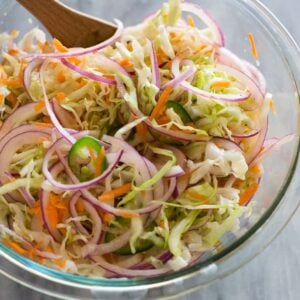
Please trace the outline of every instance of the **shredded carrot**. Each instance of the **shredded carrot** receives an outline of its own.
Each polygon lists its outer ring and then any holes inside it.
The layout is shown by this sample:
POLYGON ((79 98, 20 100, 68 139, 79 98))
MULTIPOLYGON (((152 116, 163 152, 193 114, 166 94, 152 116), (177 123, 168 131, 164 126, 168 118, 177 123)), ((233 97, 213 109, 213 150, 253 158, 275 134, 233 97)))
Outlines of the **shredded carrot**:
POLYGON ((163 111, 167 102, 172 91, 172 88, 169 86, 167 86, 160 96, 155 107, 154 108, 150 116, 150 120, 152 120, 159 116, 163 111))
POLYGON ((48 62, 50 63, 48 64, 50 68, 54 69, 58 64, 58 63, 54 61, 50 61, 52 62, 48 62))
POLYGON ((43 43, 42 42, 38 40, 37 43, 38 46, 42 53, 43 51, 44 53, 47 44, 45 43, 47 42, 43 43))
POLYGON ((139 215, 133 212, 127 211, 123 210, 125 211, 120 212, 119 215, 119 216, 129 219, 135 218, 139 216, 139 215))
POLYGON ((34 106, 34 110, 37 112, 43 110, 45 107, 45 102, 44 101, 41 101, 37 102, 38 103, 34 106))
POLYGON ((65 266, 65 261, 61 259, 53 259, 52 261, 57 265, 62 268, 65 266))
POLYGON ((188 24, 192 27, 195 27, 195 22, 192 16, 190 15, 187 16, 187 20, 188 24))
POLYGON ((2 105, 3 104, 5 99, 5 95, 4 94, 0 94, 0 105, 2 105))
POLYGON ((159 125, 165 124, 170 122, 171 121, 169 117, 167 115, 163 115, 161 116, 156 120, 159 125))
POLYGON ((46 123, 51 123, 51 120, 49 116, 43 116, 42 119, 43 122, 46 123))
POLYGON ((76 65, 79 65, 81 61, 79 58, 75 57, 71 57, 67 59, 70 63, 72 63, 76 65))
POLYGON ((156 54, 157 56, 158 63, 160 64, 169 60, 168 56, 165 53, 161 48, 160 46, 157 50, 156 54))
POLYGON ((5 241, 4 239, 4 243, 16 252, 23 255, 26 255, 27 251, 16 242, 11 240, 6 239, 5 241))
POLYGON ((211 85, 212 88, 215 89, 226 88, 230 86, 230 82, 228 81, 215 81, 217 82, 213 82, 211 85))
POLYGON ((246 190, 242 192, 240 196, 239 203, 241 205, 245 205, 253 196, 257 191, 259 186, 260 185, 256 182, 255 182, 251 184, 246 190))
POLYGON ((143 143, 147 143, 147 126, 142 122, 140 123, 136 126, 137 135, 139 136, 143 143))
POLYGON ((204 201, 208 200, 207 197, 196 192, 189 190, 187 190, 186 193, 187 196, 192 198, 195 199, 202 201, 204 201))
POLYGON ((17 98, 15 94, 14 93, 10 93, 7 97, 6 95, 6 99, 8 100, 12 107, 13 107, 15 106, 17 102, 17 98))
POLYGON ((252 33, 250 31, 248 34, 248 38, 251 50, 251 52, 255 60, 258 60, 258 53, 254 37, 252 33))
POLYGON ((110 191, 104 192, 98 199, 102 202, 108 202, 112 200, 116 197, 120 196, 127 193, 131 190, 132 186, 132 184, 130 183, 128 183, 110 191))
POLYGON ((105 156, 105 151, 103 146, 100 151, 100 152, 95 160, 95 176, 99 176, 102 172, 101 171, 105 156))
POLYGON ((132 63, 129 58, 125 58, 121 60, 120 59, 119 64, 126 68, 127 66, 128 68, 132 67, 133 64, 132 63))
POLYGON ((261 169, 259 165, 257 164, 256 164, 250 168, 249 171, 251 173, 255 175, 260 175, 261 173, 261 169))
POLYGON ((63 92, 59 92, 56 94, 56 98, 60 103, 64 101, 66 97, 65 93, 63 92))
POLYGON ((76 207, 77 212, 82 213, 85 211, 85 207, 82 200, 80 198, 76 203, 75 207, 76 207))
POLYGON ((62 83, 66 81, 66 78, 63 71, 60 71, 57 75, 56 77, 58 82, 62 83))
POLYGON ((8 52, 8 54, 13 56, 19 53, 19 50, 17 49, 10 49, 8 52))
POLYGON ((19 31, 15 30, 12 30, 10 33, 10 34, 13 38, 17 38, 19 34, 19 31))
POLYGON ((41 122, 31 121, 30 123, 33 125, 44 127, 52 128, 55 126, 51 123, 47 123, 41 122))
POLYGON ((177 34, 174 32, 170 32, 169 34, 171 39, 173 39, 177 37, 177 34))
POLYGON ((53 41, 53 43, 57 51, 62 52, 67 52, 70 50, 62 44, 58 39, 54 38, 53 41))
POLYGON ((275 113, 276 113, 276 110, 275 105, 273 100, 270 100, 269 106, 272 112, 275 113))
POLYGON ((109 213, 105 213, 102 215, 102 219, 105 224, 109 224, 114 218, 115 217, 111 214, 109 213))
POLYGON ((20 78, 14 79, 3 78, 0 80, 0 84, 1 84, 9 86, 16 88, 19 88, 23 86, 22 80, 18 79, 20 78))

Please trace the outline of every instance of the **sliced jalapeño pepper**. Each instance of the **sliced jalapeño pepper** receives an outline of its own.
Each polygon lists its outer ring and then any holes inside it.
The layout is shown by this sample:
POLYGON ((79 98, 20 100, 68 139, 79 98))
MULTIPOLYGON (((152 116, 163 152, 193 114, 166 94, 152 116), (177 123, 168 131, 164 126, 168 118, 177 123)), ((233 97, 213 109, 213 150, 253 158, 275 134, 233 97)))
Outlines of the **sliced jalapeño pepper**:
POLYGON ((108 165, 103 146, 94 138, 89 136, 87 136, 79 139, 73 144, 69 152, 68 157, 68 163, 71 169, 80 181, 85 181, 90 180, 95 177, 99 175, 106 169, 108 165))
POLYGON ((193 122, 192 118, 190 116, 183 106, 179 103, 171 100, 167 102, 166 107, 168 108, 172 108, 175 112, 180 117, 183 122, 184 123, 188 123, 193 122))

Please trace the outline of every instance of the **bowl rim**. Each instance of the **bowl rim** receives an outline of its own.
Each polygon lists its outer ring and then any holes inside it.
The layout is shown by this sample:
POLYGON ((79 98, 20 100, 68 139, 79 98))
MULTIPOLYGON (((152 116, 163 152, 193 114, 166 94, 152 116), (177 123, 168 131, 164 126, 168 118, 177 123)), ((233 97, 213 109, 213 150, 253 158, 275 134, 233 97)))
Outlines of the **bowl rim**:
MULTIPOLYGON (((244 234, 223 250, 206 260, 178 271, 152 278, 120 279, 92 278, 66 273, 49 268, 39 264, 18 254, 10 249, 6 246, 0 243, 0 255, 13 264, 18 267, 41 278, 54 282, 54 281, 67 286, 86 289, 96 286, 103 291, 132 290, 132 288, 139 290, 145 288, 159 288, 174 283, 179 280, 185 280, 194 277, 205 269, 227 257, 232 254, 241 247, 248 245, 255 236, 258 230, 262 228, 271 215, 275 213, 288 189, 295 173, 299 156, 300 144, 299 138, 297 144, 294 148, 294 156, 291 163, 292 166, 281 188, 272 204, 268 209, 252 227, 244 234)), ((263 4, 258 0, 240 0, 239 4, 249 8, 251 4, 255 10, 272 22, 280 32, 288 41, 290 45, 300 57, 300 51, 297 44, 291 35, 274 14, 263 4)), ((252 257, 247 259, 239 265, 239 267, 255 257, 259 250, 252 253, 252 257)), ((10 275, 1 270, 0 273, 8 276, 10 275)), ((297 92, 299 97, 300 92, 296 83, 297 92)), ((298 123, 297 133, 299 134, 300 128, 298 123)), ((294 213, 297 207, 291 212, 294 213)))

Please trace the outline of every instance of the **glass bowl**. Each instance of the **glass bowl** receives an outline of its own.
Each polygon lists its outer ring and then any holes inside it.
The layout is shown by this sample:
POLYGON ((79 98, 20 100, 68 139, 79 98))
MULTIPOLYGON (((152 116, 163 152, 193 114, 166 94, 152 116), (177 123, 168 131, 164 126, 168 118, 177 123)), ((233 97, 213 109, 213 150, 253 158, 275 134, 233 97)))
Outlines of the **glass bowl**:
MULTIPOLYGON (((250 219, 235 236, 231 235, 223 237, 221 245, 202 261, 188 268, 166 275, 149 279, 96 279, 67 274, 50 269, 24 258, 0 243, 0 259, 1 273, 22 284, 43 293, 61 298, 82 299, 152 299, 177 297, 200 288, 231 273, 253 258, 269 244, 289 221, 299 204, 299 176, 295 176, 298 162, 299 139, 270 154, 263 164, 265 173, 261 182, 261 187, 253 199, 256 203, 250 219)), ((281 136, 291 133, 299 135, 299 100, 300 78, 300 58, 298 46, 272 13, 265 8, 260 2, 253 0, 201 0, 195 1, 210 12, 219 22, 225 33, 227 47, 245 59, 252 61, 246 34, 251 31, 256 39, 261 63, 260 68, 267 80, 269 92, 273 92, 277 113, 269 118, 269 136, 281 136)), ((121 19, 127 25, 135 24, 161 5, 162 1, 132 0, 121 1, 97 0, 69 0, 63 2, 77 9, 108 20, 121 19)), ((0 0, 0 31, 21 30, 21 35, 39 23, 27 12, 12 0, 0 0)))

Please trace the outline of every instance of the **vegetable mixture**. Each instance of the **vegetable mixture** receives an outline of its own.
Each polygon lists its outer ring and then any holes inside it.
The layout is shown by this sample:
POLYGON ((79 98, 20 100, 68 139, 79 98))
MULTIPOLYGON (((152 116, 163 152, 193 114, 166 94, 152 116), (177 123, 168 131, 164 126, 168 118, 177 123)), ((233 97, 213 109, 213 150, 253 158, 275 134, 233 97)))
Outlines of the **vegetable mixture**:
MULTIPOLYGON (((125 28, 116 20, 117 30, 111 38, 95 46, 84 49, 68 49, 59 40, 47 41, 43 32, 36 28, 29 32, 17 43, 17 31, 0 34, 2 61, 0 67, 0 182, 0 230, 3 243, 20 254, 48 267, 85 276, 100 277, 151 277, 178 270, 199 261, 204 254, 219 245, 224 234, 239 231, 239 217, 251 215, 251 205, 247 205, 258 189, 262 172, 261 161, 268 152, 292 139, 292 135, 281 138, 266 139, 269 109, 274 110, 272 95, 267 93, 265 79, 255 66, 241 59, 224 47, 224 36, 216 22, 197 5, 171 0, 137 26, 125 28)), ((253 35, 249 34, 254 59, 258 57, 253 35)))

